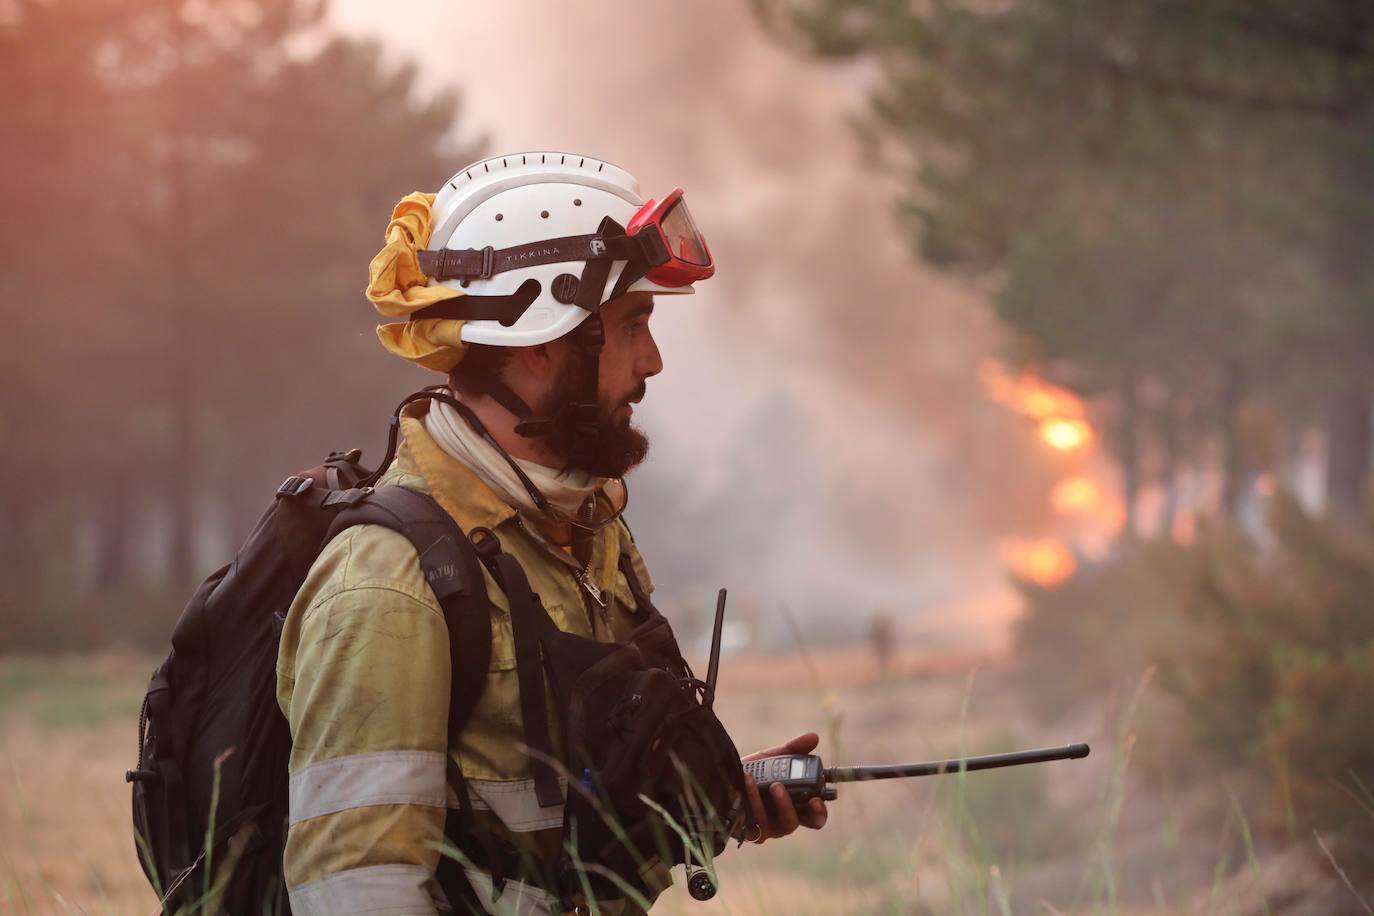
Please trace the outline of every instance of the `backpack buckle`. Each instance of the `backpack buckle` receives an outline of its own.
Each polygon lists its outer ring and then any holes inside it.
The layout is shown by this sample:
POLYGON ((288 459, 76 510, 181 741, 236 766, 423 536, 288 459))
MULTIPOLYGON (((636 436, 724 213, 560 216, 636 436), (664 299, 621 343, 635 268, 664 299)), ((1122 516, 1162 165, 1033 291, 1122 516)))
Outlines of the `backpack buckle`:
POLYGON ((313 485, 313 480, 308 477, 293 475, 285 480, 279 487, 276 493, 276 497, 297 497, 309 490, 313 485))
POLYGON ((501 546, 499 539, 491 529, 479 526, 472 529, 468 535, 471 544, 481 558, 488 559, 494 557, 500 552, 501 546))
POLYGON ((353 448, 346 451, 331 451, 326 459, 326 463, 340 461, 350 463, 355 463, 361 460, 362 452, 360 448, 353 448))
POLYGON ((337 490, 329 493, 323 501, 322 506, 327 508, 337 506, 351 507, 367 498, 374 491, 371 486, 342 490, 337 490))

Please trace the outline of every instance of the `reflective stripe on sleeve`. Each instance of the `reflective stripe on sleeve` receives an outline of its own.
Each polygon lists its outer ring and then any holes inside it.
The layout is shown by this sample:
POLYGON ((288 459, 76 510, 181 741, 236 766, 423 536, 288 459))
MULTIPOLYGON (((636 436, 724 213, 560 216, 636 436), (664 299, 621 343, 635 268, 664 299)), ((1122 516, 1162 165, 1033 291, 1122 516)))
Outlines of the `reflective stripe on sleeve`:
POLYGON ((343 871, 288 890, 292 916, 435 916, 439 907, 434 895, 439 893, 428 870, 415 865, 381 865, 343 871))
MULTIPOLYGON (((564 805, 541 808, 536 797, 533 779, 506 781, 468 779, 473 808, 477 810, 489 810, 497 816, 507 828, 514 832, 524 833, 563 826, 564 805)), ((567 781, 560 777, 559 784, 563 797, 567 795, 567 781)))
MULTIPOLYGON (((397 751, 345 756, 313 763, 290 777, 289 819, 292 824, 340 811, 372 805, 409 804, 437 807, 457 807, 457 798, 446 784, 446 757, 441 752, 397 751)), ((540 808, 532 779, 510 781, 469 779, 474 809, 490 810, 513 832, 529 832, 562 826, 564 806, 540 808)), ((560 787, 566 797, 566 780, 560 779, 560 787)))
POLYGON ((425 751, 395 751, 346 756, 313 763, 291 776, 289 783, 289 820, 291 824, 344 810, 372 805, 405 804, 445 807, 449 800, 446 784, 446 763, 444 753, 425 751))

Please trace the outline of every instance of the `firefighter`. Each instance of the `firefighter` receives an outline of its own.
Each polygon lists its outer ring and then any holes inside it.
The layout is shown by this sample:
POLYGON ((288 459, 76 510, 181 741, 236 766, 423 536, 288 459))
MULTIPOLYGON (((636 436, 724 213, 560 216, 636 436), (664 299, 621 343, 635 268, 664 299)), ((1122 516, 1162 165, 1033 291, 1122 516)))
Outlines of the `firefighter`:
MULTIPOLYGON (((624 641, 642 616, 635 592, 651 593, 652 579, 621 515, 629 498, 624 476, 645 457, 649 442, 631 420, 649 379, 664 369, 649 323, 659 299, 687 294, 714 271, 709 250, 679 191, 645 202, 633 177, 610 163, 578 155, 540 152, 489 158, 457 172, 435 195, 412 193, 396 206, 383 249, 371 264, 367 294, 381 314, 396 321, 378 327, 380 342, 392 353, 441 374, 459 404, 419 401, 402 411, 398 457, 379 482, 429 492, 465 532, 488 528, 517 561, 558 629, 602 642, 624 641)), ((537 792, 522 719, 508 600, 488 574, 494 636, 486 684, 472 715, 451 747, 446 729, 450 661, 444 617, 408 540, 388 529, 367 525, 346 529, 322 551, 286 617, 278 662, 278 700, 292 728, 289 829, 283 864, 293 913, 443 913, 450 903, 435 877, 450 791, 445 767, 454 759, 469 790, 474 822, 530 862, 553 862, 563 850, 563 807, 537 792)), ((479 850, 464 849, 461 873, 490 912, 562 912, 568 902, 532 868, 494 883, 479 850)), ((744 800, 753 816, 739 838, 759 842, 825 823, 821 800, 799 814, 782 795, 766 806, 750 782, 744 800)), ((671 882, 664 863, 651 856, 637 876, 653 897, 671 882)), ((810 733, 755 755, 810 752, 818 740, 810 733)), ((602 912, 637 912, 638 903, 597 900, 602 912)))

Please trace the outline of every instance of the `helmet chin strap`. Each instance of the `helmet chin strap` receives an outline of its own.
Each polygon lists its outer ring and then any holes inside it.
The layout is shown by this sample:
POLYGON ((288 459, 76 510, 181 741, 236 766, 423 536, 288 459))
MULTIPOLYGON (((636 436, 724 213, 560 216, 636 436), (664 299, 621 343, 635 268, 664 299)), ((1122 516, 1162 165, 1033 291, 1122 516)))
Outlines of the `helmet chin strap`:
POLYGON ((549 435, 556 426, 571 427, 574 431, 571 453, 568 457, 571 465, 585 470, 594 460, 600 436, 599 375, 600 354, 604 344, 604 329, 599 315, 593 314, 582 322, 572 334, 572 341, 581 358, 580 397, 556 406, 550 416, 537 417, 534 410, 505 383, 493 375, 484 379, 482 386, 485 393, 520 420, 513 430, 524 438, 537 438, 549 435))
MULTIPOLYGON (((527 403, 498 378, 486 379, 484 390, 521 421, 514 427, 517 434, 527 438, 546 436, 558 425, 572 428, 574 433, 569 460, 572 465, 586 470, 594 461, 600 436, 599 379, 599 362, 605 340, 604 327, 599 314, 612 264, 609 259, 586 260, 573 303, 591 313, 570 335, 571 341, 581 358, 581 390, 579 398, 556 406, 551 416, 537 417, 527 403)), ((633 260, 624 265, 620 280, 613 289, 613 297, 620 294, 642 271, 633 260)), ((625 235, 625 229, 607 216, 598 227, 598 237, 609 238, 625 235)))

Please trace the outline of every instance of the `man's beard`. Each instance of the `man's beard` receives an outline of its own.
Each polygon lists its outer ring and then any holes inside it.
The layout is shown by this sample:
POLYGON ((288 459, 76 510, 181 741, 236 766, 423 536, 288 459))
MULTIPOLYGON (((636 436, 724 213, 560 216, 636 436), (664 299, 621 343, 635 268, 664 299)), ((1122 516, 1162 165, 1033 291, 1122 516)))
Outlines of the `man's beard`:
MULTIPOLYGON (((597 477, 612 478, 622 477, 646 458, 650 442, 645 434, 626 420, 618 420, 613 416, 621 401, 609 406, 598 404, 597 435, 589 456, 576 462, 579 468, 597 477)), ((581 358, 567 360, 555 380, 553 388, 541 412, 545 416, 553 416, 554 422, 547 441, 559 454, 571 457, 578 446, 579 434, 569 415, 556 413, 563 405, 582 399, 582 381, 579 363, 581 358)), ((643 381, 627 396, 627 400, 643 398, 646 388, 643 381)))

